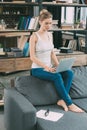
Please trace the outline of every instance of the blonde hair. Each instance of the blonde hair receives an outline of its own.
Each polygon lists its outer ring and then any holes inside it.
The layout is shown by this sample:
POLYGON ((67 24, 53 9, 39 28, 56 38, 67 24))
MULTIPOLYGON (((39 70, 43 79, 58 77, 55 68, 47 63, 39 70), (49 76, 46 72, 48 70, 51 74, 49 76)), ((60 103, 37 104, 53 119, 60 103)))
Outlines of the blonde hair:
POLYGON ((47 10, 46 9, 42 9, 40 12, 39 19, 40 21, 44 21, 43 20, 48 18, 52 18, 52 14, 47 10))

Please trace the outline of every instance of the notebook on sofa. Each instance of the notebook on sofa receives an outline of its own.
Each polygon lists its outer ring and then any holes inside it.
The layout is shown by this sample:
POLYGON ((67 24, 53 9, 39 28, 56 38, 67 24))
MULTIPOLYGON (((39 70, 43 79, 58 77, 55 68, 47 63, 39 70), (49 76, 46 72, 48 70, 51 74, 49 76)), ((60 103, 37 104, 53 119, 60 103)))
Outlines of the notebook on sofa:
POLYGON ((73 64, 74 64, 76 58, 74 57, 70 57, 72 58, 65 58, 60 60, 59 64, 56 69, 56 72, 62 72, 68 70, 70 70, 71 69, 73 64))

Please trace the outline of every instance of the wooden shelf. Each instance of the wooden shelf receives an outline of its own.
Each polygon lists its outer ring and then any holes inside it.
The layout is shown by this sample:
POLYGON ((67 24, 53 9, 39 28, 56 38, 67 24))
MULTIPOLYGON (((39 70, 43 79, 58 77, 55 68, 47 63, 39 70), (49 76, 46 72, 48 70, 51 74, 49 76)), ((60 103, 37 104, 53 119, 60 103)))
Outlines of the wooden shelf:
POLYGON ((30 32, 28 31, 21 31, 20 29, 20 31, 12 29, 5 29, 7 30, 3 30, 1 31, 0 29, 0 36, 3 37, 1 36, 6 37, 10 37, 23 36, 23 35, 28 36, 30 35, 30 32))
POLYGON ((61 3, 49 2, 42 2, 42 5, 45 6, 61 6, 74 7, 87 7, 87 4, 83 4, 73 3, 61 3))
MULTIPOLYGON (((30 70, 31 68, 32 60, 31 62, 30 57, 25 57, 27 58, 6 58, 0 59, 0 72, 5 72, 6 73, 18 71, 25 70, 30 70)), ((78 66, 87 65, 87 54, 85 54, 82 52, 76 51, 72 53, 60 53, 58 54, 56 53, 58 60, 60 60, 62 58, 72 57, 76 57, 76 60, 74 66, 78 66)))
POLYGON ((75 32, 83 31, 87 32, 87 30, 86 30, 82 28, 74 29, 76 28, 72 29, 74 28, 70 29, 72 28, 68 29, 70 28, 63 29, 59 28, 57 29, 53 29, 48 31, 77 31, 75 32))
MULTIPOLYGON (((13 36, 14 35, 15 36, 28 35, 30 35, 31 32, 35 32, 36 30, 31 29, 33 30, 22 30, 10 29, 6 29, 4 30, 0 30, 0 36, 10 36, 8 35, 13 36)), ((77 32, 82 31, 87 32, 87 30, 83 29, 84 28, 72 29, 67 29, 69 28, 65 29, 57 28, 59 29, 53 29, 48 31, 72 31, 70 32, 75 31, 77 32)))
POLYGON ((31 2, 19 1, 14 1, 12 2, 0 2, 0 6, 4 6, 4 7, 9 5, 14 6, 18 7, 17 6, 19 7, 20 6, 36 6, 40 5, 36 2, 31 2))
MULTIPOLYGON (((32 2, 18 1, 14 1, 12 2, 0 2, 0 6, 9 6, 7 5, 16 6, 37 6, 41 3, 37 2, 32 2)), ((45 6, 61 6, 74 7, 87 7, 87 4, 83 4, 73 3, 62 3, 48 2, 42 2, 42 5, 45 6)))
POLYGON ((0 59, 0 72, 6 72, 6 73, 18 71, 24 70, 28 70, 31 69, 31 63, 32 63, 29 57, 24 57, 26 58, 4 58, 0 59))
POLYGON ((10 29, 6 29, 4 30, 0 30, 0 36, 3 37, 1 36, 7 37, 11 37, 16 36, 14 37, 19 36, 24 36, 22 35, 29 36, 30 34, 31 33, 37 31, 32 29, 30 30, 22 30, 10 29))
POLYGON ((74 63, 73 67, 76 66, 82 66, 87 65, 87 54, 83 54, 85 53, 83 52, 76 51, 72 53, 61 53, 57 54, 58 61, 59 60, 63 58, 65 58, 76 57, 75 63, 74 63))

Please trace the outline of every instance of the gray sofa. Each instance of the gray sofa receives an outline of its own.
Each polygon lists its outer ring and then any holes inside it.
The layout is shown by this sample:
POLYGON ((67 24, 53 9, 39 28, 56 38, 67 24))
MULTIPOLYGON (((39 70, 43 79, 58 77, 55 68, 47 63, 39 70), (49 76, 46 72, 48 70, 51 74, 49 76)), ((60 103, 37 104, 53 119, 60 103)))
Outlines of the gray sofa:
POLYGON ((85 110, 85 112, 83 113, 75 113, 70 111, 66 112, 60 107, 56 105, 56 103, 59 98, 53 83, 48 81, 44 81, 39 79, 32 76, 24 76, 16 78, 15 85, 15 87, 13 88, 5 89, 4 94, 5 103, 4 107, 5 115, 5 122, 6 130, 87 130, 87 86, 87 67, 75 67, 77 68, 73 68, 74 74, 74 78, 72 84, 71 90, 70 91, 70 95, 72 98, 74 103, 76 104, 85 110), (42 109, 47 111, 48 107, 50 111, 63 113, 64 114, 62 118, 55 122, 46 120, 39 118, 36 117, 36 112, 42 109))

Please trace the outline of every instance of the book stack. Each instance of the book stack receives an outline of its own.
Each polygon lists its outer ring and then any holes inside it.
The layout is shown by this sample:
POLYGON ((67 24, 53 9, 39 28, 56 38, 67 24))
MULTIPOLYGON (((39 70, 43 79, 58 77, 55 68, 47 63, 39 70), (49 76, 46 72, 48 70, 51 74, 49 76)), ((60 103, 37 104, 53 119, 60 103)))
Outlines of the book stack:
POLYGON ((9 48, 12 50, 9 52, 7 52, 7 57, 23 57, 23 53, 22 50, 18 49, 20 48, 12 47, 14 48, 9 48))
POLYGON ((71 48, 67 47, 60 47, 60 53, 73 53, 73 50, 71 48))
POLYGON ((16 57, 23 57, 23 53, 22 50, 18 49, 20 48, 13 47, 15 48, 11 48, 11 52, 13 52, 15 58, 16 57))
POLYGON ((73 24, 66 23, 62 23, 61 26, 62 29, 72 29, 73 28, 73 24))
POLYGON ((18 26, 17 29, 22 30, 27 30, 31 29, 36 30, 38 27, 38 17, 33 17, 27 16, 29 17, 23 16, 21 16, 19 20, 18 26))
POLYGON ((3 48, 0 48, 0 57, 5 57, 6 56, 6 52, 3 51, 3 48))
POLYGON ((67 0, 56 0, 56 3, 67 3, 67 0))

